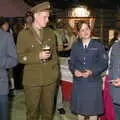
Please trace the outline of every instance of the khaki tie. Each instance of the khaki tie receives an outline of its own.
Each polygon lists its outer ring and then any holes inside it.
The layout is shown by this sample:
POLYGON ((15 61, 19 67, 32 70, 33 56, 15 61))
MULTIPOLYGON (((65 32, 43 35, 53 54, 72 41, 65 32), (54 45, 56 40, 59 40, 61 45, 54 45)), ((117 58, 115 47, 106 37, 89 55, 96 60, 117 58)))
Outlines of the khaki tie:
POLYGON ((39 33, 40 41, 43 41, 43 30, 41 29, 40 28, 39 33))

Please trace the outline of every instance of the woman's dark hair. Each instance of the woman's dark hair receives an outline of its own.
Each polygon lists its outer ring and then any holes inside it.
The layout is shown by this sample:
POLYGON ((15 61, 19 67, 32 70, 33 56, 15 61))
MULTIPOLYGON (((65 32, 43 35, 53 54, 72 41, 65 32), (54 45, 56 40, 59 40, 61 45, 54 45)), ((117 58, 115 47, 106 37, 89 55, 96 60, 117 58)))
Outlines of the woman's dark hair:
POLYGON ((90 21, 85 21, 81 20, 76 23, 76 27, 77 31, 81 31, 80 30, 83 24, 87 24, 89 28, 91 28, 89 22, 90 21))
POLYGON ((3 17, 1 17, 0 20, 0 29, 4 23, 9 22, 3 17))
POLYGON ((24 19, 26 23, 27 21, 27 20, 30 16, 32 19, 32 23, 34 21, 34 17, 32 12, 30 10, 26 11, 24 19))

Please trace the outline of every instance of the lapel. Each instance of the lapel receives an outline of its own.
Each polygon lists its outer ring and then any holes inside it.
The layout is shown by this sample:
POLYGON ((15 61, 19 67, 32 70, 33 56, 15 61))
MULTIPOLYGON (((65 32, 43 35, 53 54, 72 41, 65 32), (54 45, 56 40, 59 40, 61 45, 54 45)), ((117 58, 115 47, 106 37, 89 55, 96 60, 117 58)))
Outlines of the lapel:
POLYGON ((93 45, 93 40, 91 39, 89 43, 87 48, 91 48, 93 45))
MULTIPOLYGON (((43 42, 43 37, 42 38, 37 34, 37 32, 32 28, 32 26, 30 26, 30 29, 32 33, 36 42, 39 44, 42 45, 43 42)), ((44 35, 43 36, 44 36, 44 35)))
POLYGON ((34 37, 34 40, 41 46, 42 46, 47 43, 48 44, 51 46, 52 46, 52 42, 51 44, 52 38, 49 36, 51 36, 49 32, 47 32, 48 30, 44 28, 42 32, 42 37, 37 34, 37 33, 32 26, 28 27, 30 28, 31 33, 34 37))
POLYGON ((44 28, 43 31, 43 40, 42 44, 47 44, 51 46, 52 42, 52 36, 51 38, 52 35, 48 29, 46 28, 44 28))

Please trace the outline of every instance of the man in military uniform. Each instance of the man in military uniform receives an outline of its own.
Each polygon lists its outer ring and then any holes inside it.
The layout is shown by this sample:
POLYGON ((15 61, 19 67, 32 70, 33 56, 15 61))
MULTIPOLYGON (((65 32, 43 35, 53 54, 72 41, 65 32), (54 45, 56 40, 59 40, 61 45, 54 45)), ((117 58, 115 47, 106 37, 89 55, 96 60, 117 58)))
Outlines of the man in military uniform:
POLYGON ((51 29, 45 28, 47 23, 48 23, 48 19, 50 11, 50 4, 49 2, 45 2, 35 6, 30 10, 33 14, 34 19, 33 23, 25 28, 19 33, 17 43, 17 52, 21 63, 25 64, 23 79, 24 90, 25 94, 27 113, 27 120, 38 120, 39 110, 39 105, 40 103, 41 112, 41 116, 42 120, 52 120, 53 112, 54 98, 56 87, 57 80, 59 72, 58 68, 58 64, 56 48, 56 40, 54 34, 51 29), (48 46, 46 48, 51 50, 43 51, 45 50, 43 50, 44 46, 48 46))

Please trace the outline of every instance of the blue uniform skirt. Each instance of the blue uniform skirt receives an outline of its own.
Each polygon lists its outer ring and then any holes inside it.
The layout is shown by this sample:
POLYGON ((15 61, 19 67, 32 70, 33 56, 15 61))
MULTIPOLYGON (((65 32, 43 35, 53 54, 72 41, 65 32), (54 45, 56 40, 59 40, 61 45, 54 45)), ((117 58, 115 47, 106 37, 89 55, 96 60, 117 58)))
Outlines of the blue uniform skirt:
POLYGON ((103 107, 102 90, 102 82, 98 80, 92 79, 93 80, 87 79, 77 80, 75 79, 73 83, 72 97, 71 104, 71 110, 73 113, 87 115, 99 115, 103 113, 103 107))

